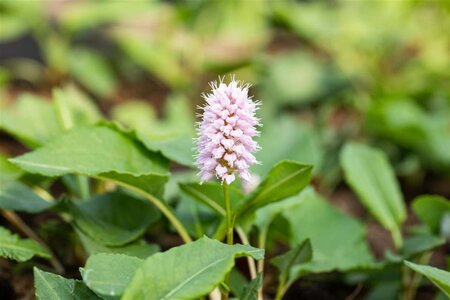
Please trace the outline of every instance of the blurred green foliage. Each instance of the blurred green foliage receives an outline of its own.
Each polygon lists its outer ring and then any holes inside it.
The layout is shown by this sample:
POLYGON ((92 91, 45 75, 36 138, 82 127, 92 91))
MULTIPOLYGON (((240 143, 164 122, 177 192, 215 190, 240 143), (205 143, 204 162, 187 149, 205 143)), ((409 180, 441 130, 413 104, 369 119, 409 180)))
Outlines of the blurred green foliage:
MULTIPOLYGON (((0 61, 1 100, 10 98, 11 87, 23 80, 39 90, 72 81, 100 103, 133 100, 150 100, 153 108, 143 101, 123 104, 113 108, 113 117, 136 129, 143 142, 151 149, 177 149, 169 157, 184 165, 193 165, 189 159, 188 140, 180 141, 180 135, 192 137, 193 132, 188 130, 196 106, 202 100, 197 96, 206 89, 206 83, 220 75, 232 74, 253 84, 255 97, 263 102, 260 113, 264 126, 261 141, 263 148, 259 158, 266 164, 254 168, 257 174, 264 175, 274 162, 282 158, 296 159, 315 164, 315 175, 323 175, 323 182, 331 186, 339 181, 337 150, 349 139, 359 139, 369 143, 376 143, 387 152, 404 176, 431 170, 448 174, 450 169, 450 89, 448 85, 450 64, 448 50, 449 7, 445 2, 371 1, 358 2, 346 1, 297 2, 291 1, 176 1, 171 3, 163 1, 73 1, 65 2, 33 1, 25 5, 19 1, 5 0, 0 3, 0 46, 6 49, 12 44, 27 47, 23 39, 30 36, 39 47, 34 52, 2 57, 0 61), (158 121, 159 109, 166 99, 171 103, 183 106, 184 118, 179 113, 174 120, 158 121), (279 148, 270 142, 282 134, 279 148), (137 85, 142 90, 137 97, 132 94, 137 85), (153 95, 155 85, 164 91, 153 95)), ((33 121, 33 130, 40 130, 38 116, 29 116, 21 107, 25 100, 22 96, 13 112, 33 121)), ((23 137, 31 146, 38 145, 43 136, 23 137)), ((14 125, 5 114, 1 127, 8 131, 14 125)), ((176 113, 166 104, 168 119, 176 113)), ((48 109, 43 104, 36 109, 48 109)))

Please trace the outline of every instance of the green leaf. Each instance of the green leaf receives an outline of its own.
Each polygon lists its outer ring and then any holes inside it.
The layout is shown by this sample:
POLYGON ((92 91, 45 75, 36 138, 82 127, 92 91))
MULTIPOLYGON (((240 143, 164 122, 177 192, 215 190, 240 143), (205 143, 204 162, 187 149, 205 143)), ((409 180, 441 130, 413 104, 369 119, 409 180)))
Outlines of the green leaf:
POLYGON ((252 212, 261 207, 297 194, 305 187, 307 186, 311 178, 312 166, 292 161, 281 161, 272 168, 264 180, 259 185, 255 191, 251 193, 243 203, 235 210, 238 217, 252 212))
POLYGON ((158 196, 162 195, 164 184, 167 180, 169 174, 168 169, 168 162, 159 154, 149 151, 127 134, 111 126, 98 125, 94 126, 75 128, 54 139, 41 148, 10 160, 26 171, 52 177, 73 173, 113 180, 128 186, 132 186, 151 194, 158 196))
POLYGON ((109 247, 102 244, 94 240, 88 236, 84 234, 79 230, 76 230, 79 237, 86 251, 90 255, 101 253, 105 253, 122 254, 139 258, 144 259, 160 251, 160 248, 158 244, 148 244, 145 240, 141 239, 126 245, 118 247, 109 247))
POLYGON ((271 262, 279 271, 279 276, 281 281, 283 277, 284 278, 290 281, 289 276, 291 269, 295 266, 303 264, 308 262, 312 260, 313 251, 312 249, 310 240, 307 239, 297 245, 287 252, 283 254, 272 259, 271 262))
POLYGON ((44 249, 36 241, 29 239, 21 239, 16 235, 12 233, 4 227, 0 227, 0 257, 2 257, 22 262, 30 259, 34 256, 39 256, 45 258, 50 258, 50 254, 44 249))
POLYGON ((362 202, 371 213, 386 229, 390 230, 396 245, 400 247, 401 241, 401 237, 400 226, 406 217, 406 211, 400 189, 393 170, 385 154, 381 151, 362 144, 350 143, 345 145, 341 153, 341 162, 344 172, 346 181, 357 194, 362 202))
POLYGON ((111 96, 115 89, 117 84, 114 74, 110 67, 109 62, 101 55, 92 50, 80 49, 71 50, 70 61, 70 67, 71 73, 81 84, 100 97, 106 97, 111 96))
POLYGON ((257 277, 250 282, 247 286, 245 286, 240 296, 239 295, 239 300, 257 300, 258 298, 258 291, 262 284, 263 279, 263 275, 262 273, 258 273, 257 277))
POLYGON ((84 268, 80 270, 83 280, 87 286, 98 294, 109 296, 121 296, 138 268, 143 264, 144 260, 134 257, 121 254, 109 254, 104 253, 100 254, 96 254, 89 257, 84 268))
POLYGON ((1 183, 0 190, 0 209, 4 209, 16 211, 22 211, 30 213, 36 213, 41 212, 48 209, 54 205, 54 203, 46 201, 33 192, 33 190, 27 186, 19 182, 13 181, 1 183))
POLYGON ((429 251, 444 244, 445 244, 445 240, 439 237, 431 235, 418 235, 416 236, 412 236, 405 240, 403 246, 400 250, 401 255, 406 258, 410 258, 411 257, 422 253, 426 251, 429 251))
MULTIPOLYGON (((253 213, 262 207, 276 202, 297 194, 306 186, 307 186, 311 178, 312 166, 292 161, 281 161, 272 168, 266 177, 252 193, 235 208, 236 222, 251 217, 253 213)), ((215 235, 215 238, 220 239, 225 235, 225 221, 222 221, 215 235)))
POLYGON ((67 279, 58 275, 42 271, 35 267, 33 270, 36 290, 35 294, 37 299, 44 300, 88 300, 101 299, 90 290, 86 286, 83 282, 79 280, 67 279))
MULTIPOLYGON (((204 204, 213 210, 218 214, 224 216, 226 215, 225 207, 223 190, 223 186, 220 184, 212 182, 202 184, 194 183, 180 183, 179 186, 182 191, 196 200, 204 204)), ((231 205, 232 210, 243 200, 244 196, 241 192, 233 187, 229 187, 229 193, 231 205)))
POLYGON ((17 180, 18 179, 22 176, 24 172, 19 168, 13 164, 8 161, 8 158, 0 153, 0 175, 1 173, 0 182, 0 187, 4 184, 5 184, 9 181, 17 180))
POLYGON ((430 266, 417 264, 407 261, 403 261, 407 266, 413 270, 425 276, 442 291, 450 298, 450 272, 442 270, 430 266))
POLYGON ((194 299, 202 296, 210 292, 222 282, 227 273, 233 268, 235 258, 245 256, 250 256, 258 260, 263 258, 264 254, 264 250, 238 244, 232 245, 227 245, 211 239, 204 237, 196 241, 179 247, 173 248, 165 252, 156 254, 148 258, 144 263, 136 272, 130 284, 127 288, 122 299, 144 299, 148 300, 157 299, 194 299))
MULTIPOLYGON (((376 267, 365 238, 365 230, 363 225, 358 221, 342 213, 332 206, 323 198, 317 194, 312 189, 308 189, 299 194, 296 198, 297 205, 291 205, 280 214, 285 218, 289 225, 291 234, 290 244, 293 246, 297 245, 306 239, 310 239, 314 255, 312 261, 292 268, 290 276, 290 280, 294 280, 304 274, 313 273, 329 272, 335 270, 343 272, 352 270, 376 267)), ((294 201, 290 199, 288 201, 294 201)))
POLYGON ((412 206, 414 213, 418 216, 420 220, 428 226, 433 233, 439 233, 442 221, 445 214, 450 213, 450 201, 443 197, 435 195, 423 195, 414 199, 412 206))
POLYGON ((165 110, 165 119, 158 119, 153 107, 141 101, 130 101, 115 107, 112 113, 114 119, 135 130, 136 135, 149 150, 155 151, 159 151, 166 157, 176 162, 186 166, 193 167, 193 162, 192 139, 194 136, 194 122, 189 100, 184 97, 178 96, 172 96, 167 99, 165 110))
POLYGON ((450 166, 450 153, 448 150, 450 147, 450 134, 448 130, 450 123, 448 116, 448 110, 444 107, 433 112, 427 112, 417 103, 411 99, 388 99, 381 101, 374 101, 367 114, 367 123, 370 130, 385 139, 390 140, 396 143, 419 154, 423 161, 435 169, 446 171, 450 166))
POLYGON ((60 133, 60 127, 52 104, 50 101, 28 94, 21 94, 15 103, 0 111, 0 129, 12 135, 25 144, 30 147, 36 147, 45 143, 60 133))
POLYGON ((147 201, 136 198, 127 193, 118 191, 95 196, 85 201, 66 201, 68 211, 74 219, 75 225, 83 232, 95 240, 106 246, 121 246, 130 242, 142 236, 148 227, 158 219, 160 215, 156 208, 147 201))

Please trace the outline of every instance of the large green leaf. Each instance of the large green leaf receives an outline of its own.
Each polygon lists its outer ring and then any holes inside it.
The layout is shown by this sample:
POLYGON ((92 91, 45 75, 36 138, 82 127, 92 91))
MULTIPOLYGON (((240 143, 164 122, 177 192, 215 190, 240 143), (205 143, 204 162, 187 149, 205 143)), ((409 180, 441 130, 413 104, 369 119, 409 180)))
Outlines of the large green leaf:
POLYGON ((433 233, 439 233, 442 221, 445 214, 450 214, 450 202, 449 200, 437 195, 423 195, 414 199, 412 206, 414 213, 418 216, 420 220, 428 226, 433 233))
POLYGON ((144 259, 155 253, 160 251, 160 248, 158 244, 148 244, 145 240, 141 239, 125 245, 117 247, 109 247, 102 244, 94 240, 88 236, 84 234, 79 230, 77 230, 77 233, 80 238, 81 242, 88 254, 93 255, 93 254, 104 253, 123 254, 139 258, 144 259))
MULTIPOLYGON (((335 270, 344 272, 350 270, 374 267, 375 263, 365 239, 365 230, 362 224, 356 220, 340 212, 312 190, 312 188, 304 191, 296 197, 296 201, 297 205, 290 205, 280 213, 287 221, 289 225, 291 234, 290 243, 293 246, 297 245, 306 239, 310 239, 314 255, 312 261, 292 268, 290 276, 290 280, 297 278, 306 273, 314 273, 329 272, 335 270)), ((285 201, 294 201, 290 199, 285 201)))
POLYGON ((294 279, 289 279, 290 272, 293 267, 306 263, 312 260, 313 252, 310 240, 306 239, 290 250, 283 254, 272 259, 271 262, 274 266, 276 266, 279 272, 279 277, 282 282, 287 280, 291 281, 294 279))
POLYGON ((54 203, 45 200, 40 197, 30 188, 24 184, 16 181, 11 181, 7 182, 1 182, 0 189, 0 209, 4 209, 16 211, 22 211, 30 213, 36 213, 41 212, 48 209, 54 205, 54 203))
POLYGON ((121 296, 138 268, 143 264, 144 260, 134 257, 121 254, 96 254, 89 257, 84 268, 80 269, 83 280, 89 288, 99 294, 107 296, 121 296))
MULTIPOLYGON (((194 183, 180 183, 179 186, 181 190, 194 199, 204 204, 209 207, 213 210, 220 215, 225 216, 226 213, 225 208, 223 186, 217 183, 211 182, 202 184, 194 183)), ((244 199, 244 195, 238 190, 233 187, 229 187, 229 194, 231 205, 232 210, 244 199)))
POLYGON ((159 154, 149 151, 127 134, 111 126, 99 125, 95 126, 75 128, 53 140, 41 148, 10 160, 23 169, 31 173, 37 173, 47 176, 60 176, 73 173, 114 180, 126 185, 132 186, 149 193, 159 196, 163 194, 163 187, 168 177, 168 162, 159 154))
POLYGON ((96 241, 107 246, 121 246, 130 242, 142 236, 150 224, 154 223, 158 219, 160 215, 156 208, 148 202, 132 196, 127 193, 118 191, 95 196, 85 201, 66 201, 68 211, 74 219, 75 225, 83 232, 96 241))
POLYGON ((122 299, 144 299, 148 300, 157 299, 194 299, 202 296, 210 292, 222 282, 227 273, 233 268, 235 258, 245 256, 250 256, 258 260, 263 258, 264 254, 264 250, 244 245, 227 245, 211 239, 204 237, 192 243, 178 247, 173 248, 163 253, 156 254, 148 258, 144 263, 136 272, 130 284, 127 288, 122 299))
POLYGON ((0 129, 5 131, 12 135, 28 146, 33 147, 40 146, 54 137, 60 132, 60 128, 54 108, 51 102, 30 94, 21 94, 15 103, 0 111, 0 129))
POLYGON ((50 258, 50 254, 37 243, 36 241, 28 239, 21 239, 16 235, 12 233, 5 228, 0 226, 0 256, 6 258, 15 260, 20 262, 25 261, 30 259, 34 256, 38 256, 46 258, 50 258))
POLYGON ((236 208, 236 213, 238 217, 253 212, 257 209, 270 203, 273 203, 297 194, 306 186, 307 186, 311 178, 312 166, 292 161, 281 161, 272 168, 264 180, 259 185, 256 190, 249 195, 241 205, 236 208))
POLYGON ((345 145, 341 153, 341 162, 345 175, 346 181, 358 195, 361 201, 378 221, 387 229, 391 231, 395 244, 400 247, 401 241, 401 233, 400 227, 406 216, 406 211, 401 192, 393 170, 385 154, 381 151, 362 144, 352 143, 345 145))
POLYGON ((92 300, 101 299, 88 288, 83 282, 79 280, 67 279, 58 275, 42 271, 35 267, 33 273, 34 273, 35 287, 36 291, 35 294, 37 299, 42 300, 92 300))
POLYGON ((432 282, 448 296, 446 297, 450 297, 450 272, 442 270, 430 266, 417 264, 407 261, 403 261, 408 267, 421 274, 428 278, 432 282))

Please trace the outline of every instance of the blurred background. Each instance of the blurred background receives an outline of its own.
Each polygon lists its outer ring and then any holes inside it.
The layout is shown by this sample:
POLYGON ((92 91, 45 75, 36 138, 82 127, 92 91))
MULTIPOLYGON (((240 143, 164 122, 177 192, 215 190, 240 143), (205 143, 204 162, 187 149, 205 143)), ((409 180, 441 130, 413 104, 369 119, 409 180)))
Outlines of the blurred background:
MULTIPOLYGON (((375 255, 381 257, 387 246, 393 248, 389 233, 372 219, 343 181, 339 160, 340 150, 347 141, 359 141, 383 150, 394 167, 407 203, 420 194, 436 194, 450 198, 450 6, 448 1, 352 1, 255 1, 159 1, 127 0, 106 1, 20 0, 0 0, 0 162, 40 146, 61 132, 55 108, 63 97, 70 106, 77 124, 94 123, 108 118, 135 130, 139 138, 149 149, 160 150, 173 161, 173 176, 166 189, 166 199, 177 198, 177 178, 196 178, 192 155, 197 106, 202 104, 201 94, 209 91, 208 82, 223 76, 228 80, 234 75, 238 79, 252 84, 251 94, 263 103, 258 114, 264 125, 259 139, 262 149, 256 156, 263 163, 254 167, 253 173, 262 178, 275 163, 283 159, 290 159, 314 165, 314 187, 342 211, 367 222, 368 240, 375 255)), ((71 227, 57 223, 54 230, 47 226, 48 236, 57 236, 64 242, 71 227)), ((31 274, 27 284, 18 278, 14 289, 32 291, 31 274)), ((57 246, 62 256, 71 253, 69 241, 65 247, 57 246)), ((184 212, 191 202, 181 201, 176 213, 184 212)), ((37 216, 36 224, 45 223, 45 217, 37 216)), ((410 212, 407 223, 418 222, 410 212)), ((445 258, 442 250, 440 266, 445 258)))
POLYGON ((234 73, 236 78, 252 84, 251 94, 263 103, 259 114, 264 125, 259 141, 264 149, 256 156, 263 164, 255 167, 254 172, 262 177, 279 159, 293 159, 314 165, 315 184, 321 192, 339 198, 342 177, 338 162, 340 148, 348 140, 358 140, 382 149, 388 154, 400 178, 407 201, 418 194, 433 193, 450 197, 450 113, 449 6, 447 1, 171 1, 24 1, 1 0, 0 5, 0 50, 1 138, 0 151, 8 157, 26 151, 16 140, 31 148, 39 146, 57 132, 50 125, 48 100, 62 95, 79 99, 78 104, 95 121, 107 117, 164 141, 168 138, 167 148, 173 150, 173 160, 185 166, 192 166, 191 151, 196 108, 202 101, 200 94, 209 90, 208 82, 234 73))

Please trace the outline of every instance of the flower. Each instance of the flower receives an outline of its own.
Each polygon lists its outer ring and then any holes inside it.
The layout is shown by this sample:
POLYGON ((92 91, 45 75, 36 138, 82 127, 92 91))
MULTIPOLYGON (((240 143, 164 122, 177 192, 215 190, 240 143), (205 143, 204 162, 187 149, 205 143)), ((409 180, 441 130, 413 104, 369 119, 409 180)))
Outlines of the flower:
POLYGON ((202 95, 206 101, 206 105, 200 108, 203 110, 202 119, 198 127, 197 150, 198 154, 197 159, 197 165, 200 171, 199 175, 202 183, 216 176, 223 184, 224 180, 228 185, 235 180, 235 174, 245 181, 250 180, 249 166, 258 162, 252 153, 260 149, 258 144, 252 139, 259 134, 256 127, 260 126, 259 119, 255 116, 260 102, 254 102, 248 95, 249 85, 233 79, 228 85, 221 80, 219 83, 215 82, 209 83, 212 89, 212 93, 202 95))

